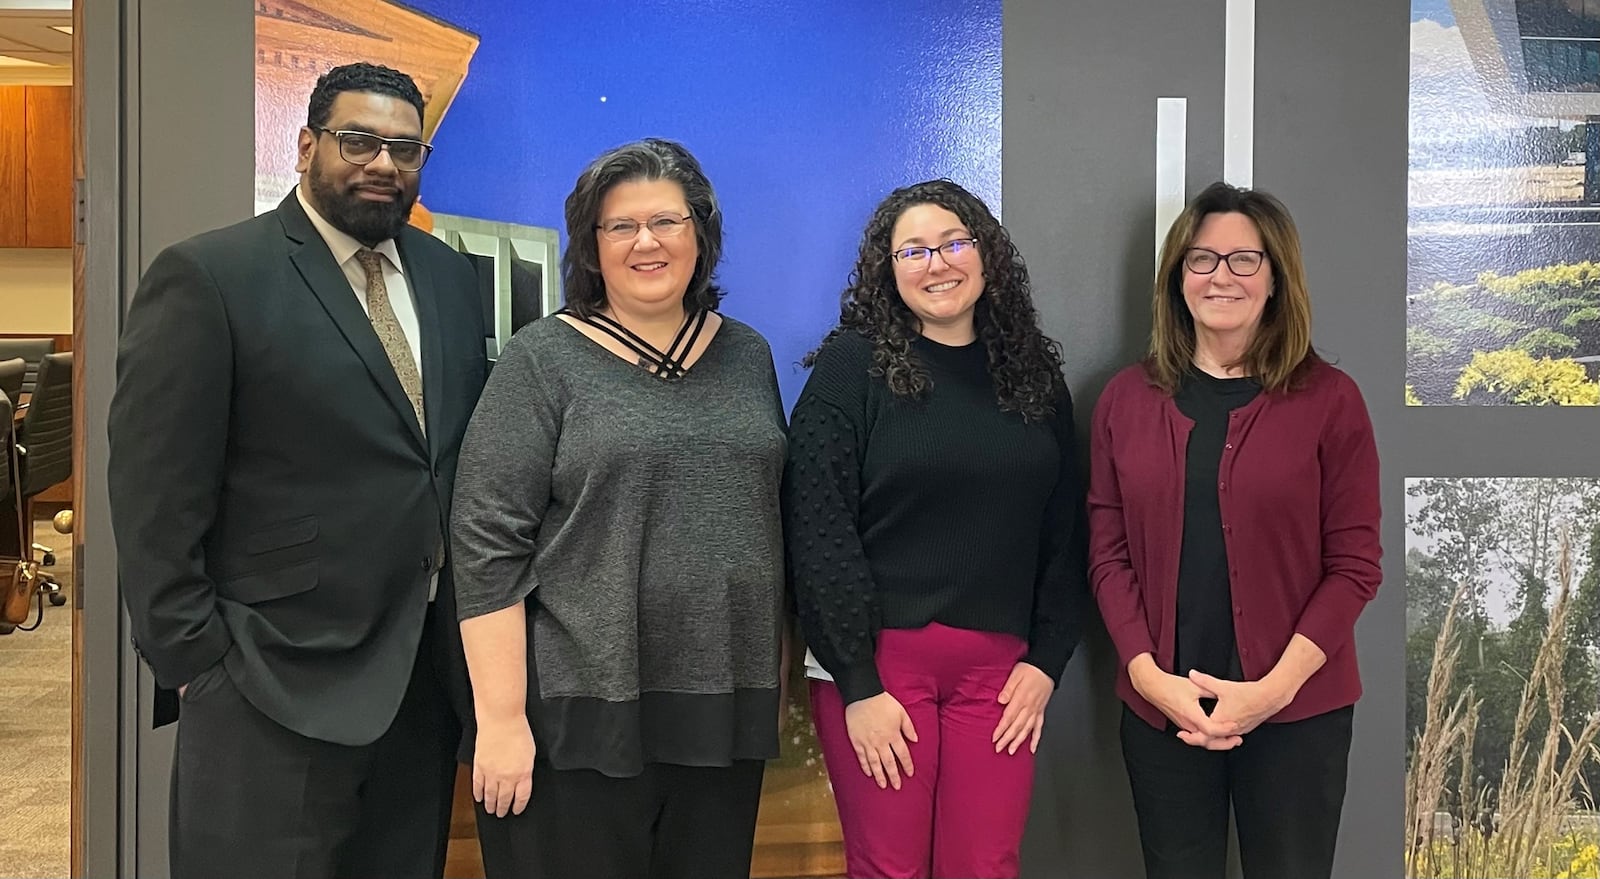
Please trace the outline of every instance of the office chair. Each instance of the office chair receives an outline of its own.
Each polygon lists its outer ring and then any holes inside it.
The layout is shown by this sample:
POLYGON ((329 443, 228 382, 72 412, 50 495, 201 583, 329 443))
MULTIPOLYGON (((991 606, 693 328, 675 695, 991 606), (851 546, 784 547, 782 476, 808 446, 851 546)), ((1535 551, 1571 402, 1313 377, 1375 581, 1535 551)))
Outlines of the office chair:
MULTIPOLYGON (((26 521, 18 488, 13 432, 14 410, 9 397, 0 392, 0 582, 9 592, 13 570, 20 561, 32 562, 32 546, 27 527, 21 523, 26 521)), ((58 606, 65 602, 56 579, 34 567, 33 578, 37 585, 35 594, 30 597, 29 604, 38 603, 33 625, 16 625, 9 622, 0 622, 0 636, 7 635, 20 628, 25 631, 36 629, 41 624, 45 597, 58 606)))
POLYGON ((36 383, 17 434, 21 465, 19 481, 23 498, 27 501, 47 489, 70 478, 72 473, 72 351, 45 355, 39 364, 36 383))
MULTIPOLYGON (((55 352, 55 339, 48 337, 34 338, 0 339, 0 360, 9 360, 15 358, 21 358, 25 361, 26 369, 21 390, 25 394, 31 394, 35 387, 38 368, 44 356, 55 352)), ((14 405, 18 403, 17 396, 8 393, 14 405)))
POLYGON ((7 360, 0 360, 0 393, 6 396, 13 407, 20 403, 20 395, 24 384, 27 364, 23 358, 18 357, 7 360))
MULTIPOLYGON (((5 497, 0 499, 24 524, 25 533, 31 526, 33 497, 70 477, 72 472, 72 353, 46 354, 39 364, 36 383, 21 422, 14 434, 17 464, 6 483, 5 497)), ((39 616, 32 625, 14 627, 26 631, 37 627, 42 619, 45 598, 54 606, 63 606, 66 600, 56 579, 41 569, 55 564, 53 549, 28 540, 19 550, 19 558, 39 561, 39 616)), ((12 629, 0 623, 0 634, 8 634, 12 629)))

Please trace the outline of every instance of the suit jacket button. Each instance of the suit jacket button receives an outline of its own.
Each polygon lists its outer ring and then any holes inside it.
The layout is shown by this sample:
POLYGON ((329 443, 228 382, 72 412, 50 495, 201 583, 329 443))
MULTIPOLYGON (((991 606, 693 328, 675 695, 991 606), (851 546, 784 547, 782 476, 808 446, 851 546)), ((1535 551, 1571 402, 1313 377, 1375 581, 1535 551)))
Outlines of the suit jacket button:
POLYGON ((426 556, 421 559, 421 569, 424 571, 430 571, 432 567, 432 562, 431 557, 426 556))

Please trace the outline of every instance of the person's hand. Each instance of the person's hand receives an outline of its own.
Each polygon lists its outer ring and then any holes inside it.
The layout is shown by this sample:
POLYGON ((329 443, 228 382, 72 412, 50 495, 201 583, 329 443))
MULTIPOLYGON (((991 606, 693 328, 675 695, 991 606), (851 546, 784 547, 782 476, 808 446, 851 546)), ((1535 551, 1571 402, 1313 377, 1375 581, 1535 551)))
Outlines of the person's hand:
POLYGON ((1238 682, 1222 680, 1198 671, 1190 671, 1189 679, 1194 685, 1213 694, 1218 701, 1210 716, 1212 722, 1229 727, 1238 737, 1247 734, 1288 705, 1294 696, 1269 680, 1238 682))
POLYGON ((901 704, 889 693, 885 692, 869 698, 850 703, 845 710, 847 732, 864 774, 873 777, 881 790, 891 785, 896 790, 901 789, 901 769, 908 778, 914 775, 914 768, 906 741, 917 742, 917 735, 909 715, 901 704))
POLYGON ((1045 708, 1054 691, 1054 682, 1040 669, 1025 662, 1017 662, 996 700, 1005 707, 1000 720, 992 735, 996 754, 1004 749, 1012 755, 1028 739, 1031 752, 1036 753, 1042 732, 1045 708))
POLYGON ((497 817, 505 817, 507 813, 521 814, 531 797, 532 780, 531 776, 535 754, 535 745, 526 716, 521 714, 504 721, 480 724, 476 737, 473 770, 473 798, 483 804, 484 811, 497 817))
POLYGON ((1130 678, 1136 691, 1149 702, 1154 705, 1180 729, 1178 737, 1187 744, 1212 750, 1228 750, 1242 743, 1242 737, 1207 715, 1199 702, 1201 698, 1214 698, 1215 694, 1199 686, 1189 679, 1165 673, 1144 653, 1145 662, 1141 663, 1139 658, 1130 664, 1130 678))

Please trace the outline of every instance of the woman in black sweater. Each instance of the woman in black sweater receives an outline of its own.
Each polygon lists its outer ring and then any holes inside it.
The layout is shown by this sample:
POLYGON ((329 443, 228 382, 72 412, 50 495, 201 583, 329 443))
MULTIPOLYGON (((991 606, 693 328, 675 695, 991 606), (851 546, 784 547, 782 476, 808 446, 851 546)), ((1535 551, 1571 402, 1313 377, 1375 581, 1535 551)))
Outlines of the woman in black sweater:
POLYGON ((1009 236, 980 199, 942 179, 896 190, 878 207, 867 228, 836 327, 806 362, 814 368, 793 413, 784 489, 785 524, 791 577, 805 640, 815 719, 843 825, 848 873, 862 877, 1015 876, 1045 706, 1076 644, 1088 602, 1083 544, 1082 486, 1076 458, 1071 399, 1061 374, 1059 348, 1038 329, 1026 269, 1009 236))

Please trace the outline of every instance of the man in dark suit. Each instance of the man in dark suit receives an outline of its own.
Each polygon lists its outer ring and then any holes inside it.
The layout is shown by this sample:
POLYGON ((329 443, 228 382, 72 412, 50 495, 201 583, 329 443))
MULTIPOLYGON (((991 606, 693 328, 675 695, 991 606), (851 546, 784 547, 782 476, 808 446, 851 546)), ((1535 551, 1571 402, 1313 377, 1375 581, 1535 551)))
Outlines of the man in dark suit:
POLYGON ((410 77, 388 68, 358 63, 331 70, 317 82, 298 141, 299 186, 271 213, 173 245, 149 266, 125 320, 110 418, 110 495, 122 593, 130 613, 136 649, 181 706, 172 790, 170 848, 175 879, 437 878, 442 873, 459 728, 450 704, 465 682, 444 541, 460 441, 486 375, 484 330, 474 274, 465 258, 406 223, 430 149, 422 140, 422 97, 410 77))

